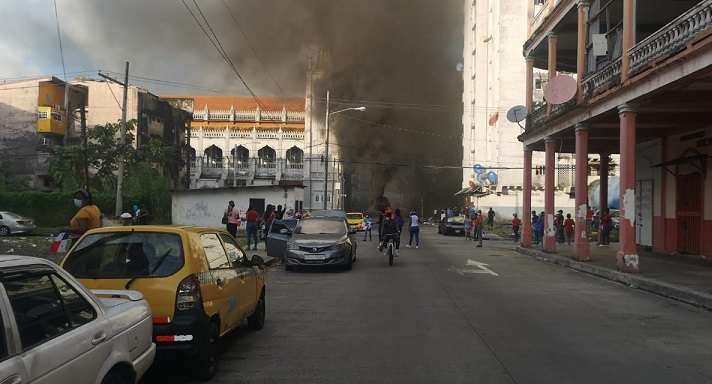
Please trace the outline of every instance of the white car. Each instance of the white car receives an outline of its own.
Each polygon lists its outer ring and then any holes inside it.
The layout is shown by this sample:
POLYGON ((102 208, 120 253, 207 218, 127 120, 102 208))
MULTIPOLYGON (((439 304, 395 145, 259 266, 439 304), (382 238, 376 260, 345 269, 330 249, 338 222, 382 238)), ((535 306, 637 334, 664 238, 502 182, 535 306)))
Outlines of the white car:
POLYGON ((155 345, 152 341, 152 317, 150 308, 140 292, 119 290, 91 292, 55 264, 46 260, 32 257, 0 255, 0 384, 50 383, 55 384, 111 384, 136 383, 152 364, 155 353, 155 345))

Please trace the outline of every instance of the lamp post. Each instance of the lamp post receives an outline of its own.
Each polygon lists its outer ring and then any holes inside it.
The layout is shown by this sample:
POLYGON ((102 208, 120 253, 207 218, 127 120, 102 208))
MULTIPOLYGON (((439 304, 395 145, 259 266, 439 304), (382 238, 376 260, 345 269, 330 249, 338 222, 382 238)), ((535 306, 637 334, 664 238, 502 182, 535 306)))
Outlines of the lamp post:
POLYGON ((328 191, 328 183, 329 161, 329 139, 330 135, 329 124, 329 118, 334 115, 340 113, 348 111, 360 111, 362 112, 366 110, 365 106, 347 108, 332 112, 330 112, 330 93, 327 89, 326 100, 326 105, 325 126, 326 130, 325 151, 325 162, 324 168, 325 172, 324 185, 323 208, 325 210, 327 209, 328 191))

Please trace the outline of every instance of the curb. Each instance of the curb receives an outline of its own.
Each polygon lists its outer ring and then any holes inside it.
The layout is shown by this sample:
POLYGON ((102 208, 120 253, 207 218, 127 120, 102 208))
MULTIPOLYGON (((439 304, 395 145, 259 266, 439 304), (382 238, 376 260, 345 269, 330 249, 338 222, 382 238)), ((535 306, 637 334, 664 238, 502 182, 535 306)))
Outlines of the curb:
POLYGON ((669 298, 695 306, 707 309, 712 311, 712 295, 697 291, 684 287, 641 276, 624 273, 590 264, 573 260, 567 257, 551 254, 536 250, 519 247, 515 248, 518 253, 532 257, 538 260, 567 267, 571 269, 620 283, 624 284, 630 287, 648 292, 664 297, 669 298))

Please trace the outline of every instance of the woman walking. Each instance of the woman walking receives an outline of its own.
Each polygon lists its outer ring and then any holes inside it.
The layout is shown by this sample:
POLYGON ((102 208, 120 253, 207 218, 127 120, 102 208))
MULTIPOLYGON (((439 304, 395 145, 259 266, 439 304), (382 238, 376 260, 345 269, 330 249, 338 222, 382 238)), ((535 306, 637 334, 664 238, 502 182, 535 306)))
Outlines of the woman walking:
POLYGON ((226 220, 226 228, 229 233, 236 238, 237 230, 241 222, 239 209, 236 208, 234 201, 229 201, 228 205, 224 213, 224 217, 226 220))

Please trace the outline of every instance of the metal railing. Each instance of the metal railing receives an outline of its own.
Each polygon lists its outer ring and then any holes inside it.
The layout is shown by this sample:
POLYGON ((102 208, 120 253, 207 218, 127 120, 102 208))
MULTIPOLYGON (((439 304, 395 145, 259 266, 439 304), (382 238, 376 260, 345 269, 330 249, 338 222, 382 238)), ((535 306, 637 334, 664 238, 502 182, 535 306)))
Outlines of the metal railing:
POLYGON ((582 82, 582 90, 585 97, 589 97, 597 95, 619 84, 620 84, 622 65, 622 58, 619 57, 601 69, 584 78, 582 82))
POLYGON ((659 30, 637 44, 629 51, 631 70, 631 74, 639 73, 661 59, 669 57, 685 49, 687 45, 699 32, 703 31, 712 25, 712 0, 703 0, 695 6, 669 23, 659 30))

